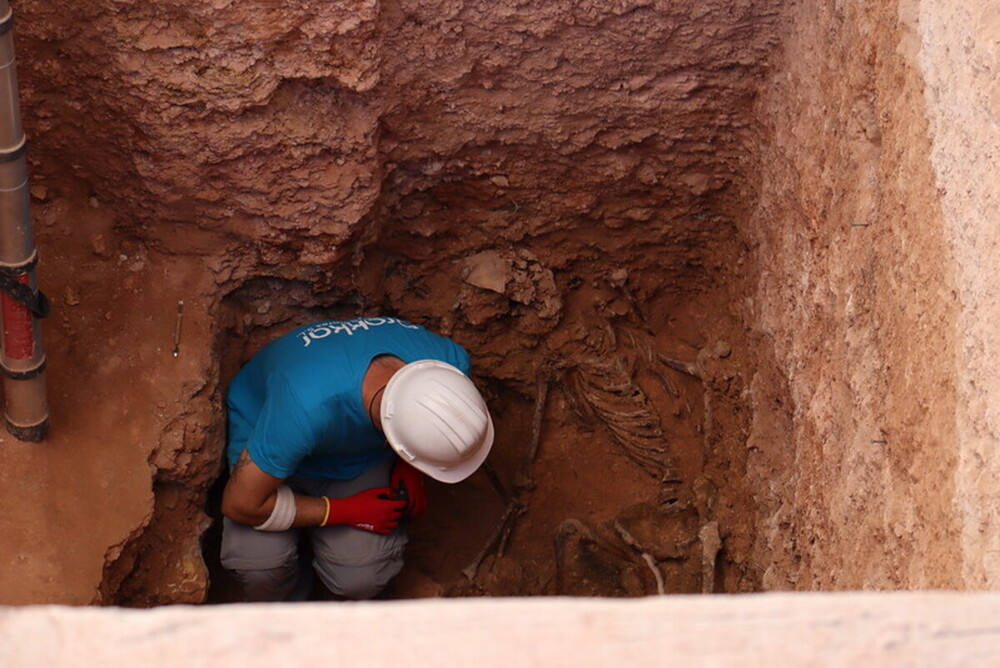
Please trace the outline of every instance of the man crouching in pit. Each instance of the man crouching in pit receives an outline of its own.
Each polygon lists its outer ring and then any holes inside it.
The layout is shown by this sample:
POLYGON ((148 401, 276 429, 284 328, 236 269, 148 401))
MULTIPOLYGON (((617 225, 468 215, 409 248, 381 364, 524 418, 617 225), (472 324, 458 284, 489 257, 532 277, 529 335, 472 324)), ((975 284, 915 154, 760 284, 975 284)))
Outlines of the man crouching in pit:
POLYGON ((229 427, 227 457, 232 472, 223 496, 224 523, 221 562, 242 583, 247 601, 301 601, 310 596, 314 572, 333 596, 348 599, 367 599, 376 596, 402 568, 406 520, 419 516, 427 505, 421 474, 449 483, 459 482, 476 470, 489 454, 495 430, 484 400, 469 378, 470 356, 460 345, 416 325, 387 317, 322 322, 300 327, 265 346, 233 379, 227 397, 229 427), (314 553, 313 568, 299 566, 299 539, 311 538, 314 553))

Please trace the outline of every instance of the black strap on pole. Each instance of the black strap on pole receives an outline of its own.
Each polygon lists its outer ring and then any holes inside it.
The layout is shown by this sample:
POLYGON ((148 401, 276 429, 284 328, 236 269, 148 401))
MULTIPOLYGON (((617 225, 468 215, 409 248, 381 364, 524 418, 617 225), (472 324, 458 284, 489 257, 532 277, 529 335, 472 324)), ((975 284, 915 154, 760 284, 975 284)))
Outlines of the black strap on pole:
POLYGON ((18 280, 18 276, 23 275, 34 266, 34 260, 26 266, 22 265, 14 270, 8 267, 0 267, 0 290, 6 293, 17 302, 30 310, 36 318, 47 318, 51 312, 50 302, 40 290, 34 289, 18 280))

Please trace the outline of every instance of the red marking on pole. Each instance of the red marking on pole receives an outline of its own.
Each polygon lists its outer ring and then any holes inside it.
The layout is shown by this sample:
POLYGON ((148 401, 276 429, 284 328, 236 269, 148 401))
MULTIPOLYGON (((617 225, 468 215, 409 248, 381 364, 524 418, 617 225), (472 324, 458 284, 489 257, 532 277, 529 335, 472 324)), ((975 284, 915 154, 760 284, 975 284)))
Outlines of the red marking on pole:
MULTIPOLYGON (((3 293, 0 297, 0 311, 2 309, 4 353, 9 359, 30 359, 34 354, 33 314, 28 308, 14 300, 10 295, 3 293)), ((18 276, 17 280, 23 284, 30 285, 29 275, 25 273, 18 276)))

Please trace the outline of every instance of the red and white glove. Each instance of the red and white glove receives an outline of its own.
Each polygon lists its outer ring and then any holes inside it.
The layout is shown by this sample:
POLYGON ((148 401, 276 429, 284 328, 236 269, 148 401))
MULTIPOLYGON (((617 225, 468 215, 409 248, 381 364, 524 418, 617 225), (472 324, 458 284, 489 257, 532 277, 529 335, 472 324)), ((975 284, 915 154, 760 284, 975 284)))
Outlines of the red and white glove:
POLYGON ((427 508, 427 499, 423 481, 423 474, 401 459, 398 459, 391 473, 390 484, 394 490, 403 490, 405 494, 407 513, 408 518, 415 518, 422 514, 427 508))
POLYGON ((407 503, 403 500, 396 499, 393 487, 377 487, 368 489, 345 498, 328 498, 330 508, 326 521, 320 526, 339 525, 347 525, 359 529, 379 534, 387 534, 394 530, 401 522, 407 503))

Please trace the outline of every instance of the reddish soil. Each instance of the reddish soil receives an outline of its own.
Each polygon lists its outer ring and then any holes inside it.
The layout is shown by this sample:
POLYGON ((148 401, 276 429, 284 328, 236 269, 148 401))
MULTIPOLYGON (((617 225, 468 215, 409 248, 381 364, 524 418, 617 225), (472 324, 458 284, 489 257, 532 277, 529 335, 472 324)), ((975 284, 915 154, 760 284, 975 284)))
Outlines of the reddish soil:
MULTIPOLYGON (((636 387, 650 398, 655 418, 663 424, 664 460, 672 464, 663 476, 655 477, 638 465, 600 420, 588 420, 572 410, 580 401, 571 388, 576 365, 590 359, 578 353, 559 356, 564 368, 542 367, 539 372, 546 394, 535 460, 530 459, 538 389, 527 395, 485 373, 476 374, 487 391, 499 432, 495 452, 488 463, 501 486, 499 490, 485 471, 456 486, 429 482, 430 512, 412 526, 405 570, 392 585, 387 595, 398 598, 465 595, 530 595, 559 594, 630 596, 657 593, 656 577, 640 555, 643 550, 654 554, 668 593, 702 592, 703 549, 697 534, 711 510, 714 483, 706 478, 705 432, 732 419, 706 419, 703 381, 658 363, 654 367, 637 355, 629 340, 648 342, 654 352, 693 363, 708 341, 738 340, 739 330, 732 320, 709 317, 704 305, 723 298, 723 290, 698 296, 697 300, 657 310, 664 314, 654 325, 661 334, 653 341, 642 323, 629 321, 634 315, 631 304, 612 324, 583 326, 604 338, 605 355, 635 365, 636 387), (523 507, 502 541, 491 542, 512 497, 523 507), (588 529, 582 540, 561 538, 567 522, 576 520, 588 529), (625 544, 614 526, 616 521, 638 541, 640 550, 625 544), (471 579, 465 572, 480 558, 484 560, 471 579)), ((279 284, 244 290, 228 304, 228 315, 242 322, 244 314, 266 311, 281 324, 235 328, 223 345, 229 356, 222 369, 227 378, 260 346, 294 325, 320 317, 346 317, 355 313, 339 309, 305 308, 279 284)), ((707 384, 724 403, 736 398, 736 367, 747 353, 725 344, 719 349, 726 359, 700 357, 707 384)), ((213 559, 210 548, 208 558, 216 577, 212 601, 238 600, 238 594, 213 559)), ((566 303, 566 314, 578 304, 587 310, 615 293, 580 287, 579 300, 566 303)), ((505 352, 513 364, 526 364, 515 358, 532 352, 514 349, 505 352)), ((472 351, 492 350, 485 341, 472 351)), ((710 587, 715 587, 716 572, 712 571, 710 587)), ((213 547, 219 537, 212 531, 213 547)))
POLYGON ((161 604, 238 599, 216 563, 217 509, 225 425, 222 399, 231 375, 265 342, 299 323, 330 317, 383 314, 404 317, 455 339, 468 349, 499 428, 491 469, 455 486, 430 485, 431 510, 413 525, 407 567, 388 592, 393 597, 548 594, 635 596, 658 592, 749 591, 780 588, 954 586, 961 582, 956 523, 948 506, 956 491, 954 324, 958 307, 935 188, 909 15, 893 1, 867 6, 711 0, 683 3, 645 0, 465 3, 455 0, 140 3, 100 0, 82 4, 25 0, 14 5, 42 287, 57 306, 46 326, 52 435, 40 446, 0 438, 0 603, 161 604), (509 507, 515 519, 497 541, 490 540, 509 507), (182 301, 179 356, 172 355, 182 301), (462 572, 486 553, 473 578, 462 572))
MULTIPOLYGON (((358 1, 317 9, 310 3, 288 2, 280 13, 223 2, 145 6, 103 2, 63 8, 28 2, 17 5, 25 123, 31 138, 41 283, 60 306, 45 329, 51 369, 53 436, 44 446, 6 445, 2 450, 4 525, 5 602, 54 601, 149 605, 203 600, 210 588, 199 539, 215 512, 210 491, 221 471, 224 387, 241 362, 266 340, 297 323, 328 316, 386 313, 419 322, 467 346, 498 422, 495 477, 522 509, 497 555, 495 545, 472 581, 461 573, 487 544, 507 504, 484 473, 456 487, 431 486, 431 513, 414 526, 408 568, 393 586, 393 596, 551 594, 638 595, 657 591, 654 566, 671 592, 755 587, 752 572, 728 567, 749 546, 752 517, 716 491, 738 483, 743 461, 729 452, 750 417, 739 408, 752 360, 745 328, 734 310, 752 274, 736 226, 754 192, 744 173, 758 78, 775 43, 776 2, 659 7, 647 2, 554 4, 525 14, 511 1, 484 9, 455 2, 379 4, 358 1), (526 461, 540 386, 547 387, 534 461, 526 461), (714 571, 715 516, 725 517, 723 559, 714 571), (179 301, 184 301, 180 356, 171 355, 179 301), (691 364, 699 379, 665 366, 661 355, 691 364), (624 543, 615 519, 639 547, 624 543), (89 58, 69 57, 84 46, 89 58)), ((233 598, 217 572, 213 600, 233 598)), ((215 569, 210 530, 205 560, 215 569)))

